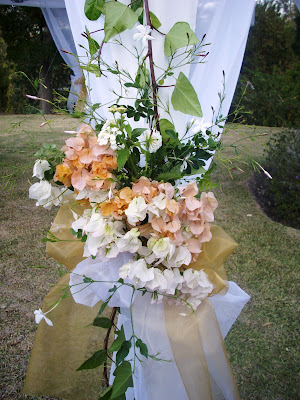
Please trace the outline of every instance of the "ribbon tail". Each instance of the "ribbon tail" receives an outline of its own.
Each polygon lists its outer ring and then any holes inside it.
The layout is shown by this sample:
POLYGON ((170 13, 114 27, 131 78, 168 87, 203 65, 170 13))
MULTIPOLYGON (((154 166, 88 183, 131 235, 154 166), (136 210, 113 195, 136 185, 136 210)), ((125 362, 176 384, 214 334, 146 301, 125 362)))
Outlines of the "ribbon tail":
POLYGON ((195 313, 184 317, 179 314, 181 312, 186 312, 186 307, 179 307, 174 305, 164 304, 166 329, 168 335, 174 358, 176 364, 185 388, 189 400, 219 400, 223 399, 228 400, 238 400, 240 399, 234 376, 231 368, 218 323, 214 310, 208 300, 203 300, 195 313))

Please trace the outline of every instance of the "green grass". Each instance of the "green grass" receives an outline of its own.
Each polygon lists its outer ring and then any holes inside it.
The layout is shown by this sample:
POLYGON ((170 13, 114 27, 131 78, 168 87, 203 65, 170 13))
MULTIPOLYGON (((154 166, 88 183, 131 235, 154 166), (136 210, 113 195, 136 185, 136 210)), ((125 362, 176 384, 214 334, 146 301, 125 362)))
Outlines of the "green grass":
MULTIPOLYGON (((222 185, 214 191, 220 205, 216 213, 216 223, 223 227, 240 245, 228 261, 226 267, 229 279, 235 281, 252 297, 227 337, 225 342, 243 400, 294 400, 298 397, 297 378, 299 381, 297 337, 297 303, 296 296, 298 271, 300 232, 272 221, 263 213, 249 192, 248 183, 252 173, 251 167, 243 166, 244 172, 234 171, 234 180, 230 178, 226 171, 219 169, 216 174, 222 185)), ((1 154, 0 165, 2 177, 14 172, 7 189, 15 182, 14 190, 4 190, 5 179, 1 183, 1 245, 1 302, 0 306, 1 330, 2 386, 0 398, 19 400, 25 398, 21 393, 36 328, 32 312, 41 305, 43 297, 65 271, 54 261, 46 257, 44 244, 39 240, 44 236, 43 229, 49 226, 57 210, 36 209, 34 201, 27 198, 32 172, 34 143, 52 142, 61 145, 65 137, 62 131, 76 128, 76 120, 69 117, 53 117, 52 131, 48 126, 40 127, 42 117, 36 116, 0 116, 1 154), (10 131, 6 131, 14 122, 24 120, 24 122, 10 131), (37 264, 46 268, 34 268, 37 264), (20 169, 13 171, 13 165, 20 169)), ((248 151, 259 162, 263 162, 263 147, 268 137, 263 137, 254 142, 249 142, 248 151)), ((222 140, 227 144, 239 138, 242 134, 233 132, 222 140)), ((270 128, 257 128, 258 132, 271 132, 270 128)), ((251 128, 242 128, 243 132, 249 132, 251 128)))

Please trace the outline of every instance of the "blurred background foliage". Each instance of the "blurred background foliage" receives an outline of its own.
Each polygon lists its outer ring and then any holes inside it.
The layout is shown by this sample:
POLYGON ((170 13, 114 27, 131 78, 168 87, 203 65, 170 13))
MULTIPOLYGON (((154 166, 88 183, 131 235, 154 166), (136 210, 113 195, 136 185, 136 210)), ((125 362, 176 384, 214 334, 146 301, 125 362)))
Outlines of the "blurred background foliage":
POLYGON ((242 118, 244 123, 264 126, 299 127, 300 117, 299 113, 300 105, 300 14, 293 2, 285 0, 281 1, 271 1, 257 2, 255 13, 255 24, 250 30, 242 68, 230 112, 233 112, 239 103, 243 107, 242 118))
MULTIPOLYGON (((57 91, 61 92, 69 89, 70 85, 70 71, 68 67, 64 65, 64 62, 56 48, 48 29, 40 8, 8 6, 0 6, 0 112, 5 113, 19 113, 23 114, 28 113, 39 112, 39 110, 28 106, 28 100, 24 95, 29 94, 37 95, 37 91, 42 92, 44 98, 51 101, 52 97, 53 91, 57 91), (41 85, 42 81, 46 88, 41 85)), ((51 108, 45 102, 43 111, 46 113, 51 113, 51 108)))

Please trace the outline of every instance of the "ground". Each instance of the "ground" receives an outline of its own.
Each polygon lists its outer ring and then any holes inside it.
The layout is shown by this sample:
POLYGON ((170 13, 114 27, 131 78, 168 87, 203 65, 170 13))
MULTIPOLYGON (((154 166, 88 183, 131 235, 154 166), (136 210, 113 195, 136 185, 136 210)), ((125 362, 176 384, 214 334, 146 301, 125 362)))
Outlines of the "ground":
MULTIPOLYGON (((255 202, 248 188, 248 182, 252 174, 251 166, 239 164, 244 171, 233 170, 233 180, 224 169, 216 169, 215 176, 221 185, 213 190, 220 204, 216 214, 216 222, 240 244, 226 264, 229 279, 238 283, 251 297, 225 341, 241 395, 242 400, 294 400, 298 397, 297 378, 297 314, 296 288, 300 235, 299 231, 282 225, 269 219, 255 202)), ((1 154, 0 164, 1 172, 1 227, 0 234, 1 270, 0 296, 1 328, 1 381, 0 398, 18 400, 26 398, 21 393, 36 329, 32 311, 41 306, 43 297, 66 271, 45 255, 45 245, 41 240, 58 210, 49 211, 35 207, 35 201, 28 199, 28 188, 34 180, 31 176, 35 158, 32 154, 37 143, 49 142, 61 145, 66 137, 62 130, 76 129, 77 121, 69 117, 58 116, 52 117, 52 129, 47 125, 40 127, 44 117, 38 116, 6 116, 0 116, 1 154)), ((247 151, 259 162, 263 162, 263 149, 268 135, 249 142, 247 151)), ((253 127, 242 127, 241 134, 231 131, 222 139, 226 145, 242 138, 244 133, 253 132, 253 127)), ((255 132, 272 134, 272 129, 257 127, 255 132)))

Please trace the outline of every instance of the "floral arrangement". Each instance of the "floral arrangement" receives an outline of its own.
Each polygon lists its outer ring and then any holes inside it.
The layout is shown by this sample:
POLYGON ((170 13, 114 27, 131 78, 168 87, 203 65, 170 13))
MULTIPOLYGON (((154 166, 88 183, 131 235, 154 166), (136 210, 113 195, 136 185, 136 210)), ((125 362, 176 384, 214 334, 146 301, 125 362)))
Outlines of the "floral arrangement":
MULTIPOLYGON (((182 72, 176 73, 182 66, 202 61, 206 56, 204 38, 200 41, 186 22, 177 22, 167 34, 160 31, 160 21, 149 9, 148 0, 134 1, 128 6, 116 1, 96 1, 86 0, 85 13, 89 19, 96 20, 104 13, 104 40, 100 44, 87 32, 89 62, 82 62, 82 69, 99 77, 110 74, 119 80, 122 92, 117 95, 117 101, 109 106, 111 117, 106 120, 98 115, 104 105, 86 105, 85 111, 79 114, 86 121, 79 125, 78 131, 66 131, 69 136, 60 152, 54 145, 45 146, 36 154, 39 158, 34 165, 33 176, 40 180, 29 188, 29 197, 37 201, 36 205, 49 209, 52 205, 69 204, 74 215, 71 230, 75 240, 85 243, 83 257, 104 261, 115 259, 122 253, 131 253, 131 259, 119 268, 119 280, 113 285, 109 299, 104 302, 94 325, 111 329, 114 321, 100 316, 114 294, 121 285, 130 286, 134 292, 151 293, 151 302, 160 302, 164 299, 171 304, 187 306, 187 315, 197 309, 203 299, 211 294, 215 286, 203 269, 192 268, 202 251, 203 244, 212 240, 211 224, 214 220, 214 212, 218 204, 212 192, 203 191, 210 172, 205 166, 219 147, 219 131, 225 120, 220 111, 214 114, 214 120, 210 122, 204 120, 197 94, 186 76, 182 72), (121 33, 134 27, 139 21, 132 38, 137 62, 137 73, 134 77, 116 63, 109 65, 102 57, 102 47, 110 41, 122 46, 121 33), (164 36, 164 53, 169 60, 168 65, 160 70, 160 76, 156 78, 152 51, 153 30, 164 36), (184 132, 178 132, 172 121, 172 112, 168 104, 163 104, 159 95, 160 90, 172 90, 171 100, 173 109, 193 117, 187 124, 184 132), (86 207, 80 215, 74 210, 75 203, 86 207), (127 90, 134 90, 136 97, 134 102, 127 100, 131 97, 127 90), (160 110, 169 115, 169 119, 160 117, 160 110), (140 49, 134 46, 140 42, 140 49)), ((134 335, 126 340, 121 330, 116 330, 117 337, 111 350, 106 347, 100 357, 98 351, 78 369, 89 369, 105 364, 105 378, 108 388, 102 398, 122 398, 128 387, 132 386, 132 368, 126 357, 131 346, 139 348, 141 356, 156 358, 148 353, 147 345, 134 335), (114 383, 109 386, 106 365, 108 356, 116 363, 114 383), (116 352, 116 358, 108 355, 116 352)), ((35 312, 37 323, 43 319, 51 325, 50 321, 40 309, 35 312)), ((46 240, 53 242, 60 240, 50 232, 46 240)), ((83 281, 88 284, 94 281, 85 275, 83 281)), ((220 104, 225 94, 220 94, 220 104)))

